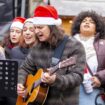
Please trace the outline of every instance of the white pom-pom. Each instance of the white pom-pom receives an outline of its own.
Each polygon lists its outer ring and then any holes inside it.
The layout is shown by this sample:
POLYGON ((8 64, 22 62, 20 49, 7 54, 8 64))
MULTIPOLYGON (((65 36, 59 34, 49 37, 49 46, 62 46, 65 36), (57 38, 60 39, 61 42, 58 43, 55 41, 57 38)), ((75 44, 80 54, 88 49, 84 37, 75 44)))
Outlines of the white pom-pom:
POLYGON ((58 26, 62 24, 62 21, 59 17, 56 21, 55 19, 55 25, 57 25, 58 26))

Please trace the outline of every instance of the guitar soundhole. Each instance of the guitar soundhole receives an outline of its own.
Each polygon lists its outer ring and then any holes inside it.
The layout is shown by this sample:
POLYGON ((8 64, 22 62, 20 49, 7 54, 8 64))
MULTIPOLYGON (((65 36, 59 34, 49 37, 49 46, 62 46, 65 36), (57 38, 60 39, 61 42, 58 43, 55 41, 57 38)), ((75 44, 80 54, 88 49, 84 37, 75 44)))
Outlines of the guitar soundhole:
POLYGON ((29 102, 29 104, 27 105, 35 105, 33 104, 37 105, 39 105, 43 104, 37 101, 34 102, 29 102))
POLYGON ((42 82, 40 85, 45 88, 48 87, 48 84, 42 82))
POLYGON ((28 100, 29 96, 29 93, 27 96, 23 98, 23 102, 26 102, 28 100))

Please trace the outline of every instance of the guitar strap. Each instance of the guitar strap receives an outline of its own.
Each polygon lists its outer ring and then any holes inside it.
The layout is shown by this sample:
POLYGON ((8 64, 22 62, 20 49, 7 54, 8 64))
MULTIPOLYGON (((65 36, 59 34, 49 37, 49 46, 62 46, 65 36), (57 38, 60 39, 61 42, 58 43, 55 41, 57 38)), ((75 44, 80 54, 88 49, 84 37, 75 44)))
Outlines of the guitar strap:
POLYGON ((60 60, 65 47, 65 45, 68 39, 68 36, 65 36, 63 39, 58 45, 54 52, 54 54, 52 58, 52 64, 53 66, 57 64, 57 62, 58 64, 60 60))

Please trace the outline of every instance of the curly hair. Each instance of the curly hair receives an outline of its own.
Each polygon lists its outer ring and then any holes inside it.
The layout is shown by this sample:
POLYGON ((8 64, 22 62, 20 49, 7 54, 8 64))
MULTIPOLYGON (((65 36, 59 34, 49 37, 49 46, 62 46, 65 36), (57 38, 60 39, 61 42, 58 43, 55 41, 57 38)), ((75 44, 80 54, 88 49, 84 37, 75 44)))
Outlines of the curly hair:
POLYGON ((91 17, 95 23, 96 27, 96 33, 98 36, 98 38, 102 39, 100 38, 105 38, 105 25, 104 18, 100 15, 98 14, 94 11, 84 11, 80 12, 80 14, 75 18, 72 26, 72 27, 71 31, 72 29, 71 33, 73 37, 74 35, 80 33, 80 28, 81 22, 82 22, 84 18, 89 17, 91 17))

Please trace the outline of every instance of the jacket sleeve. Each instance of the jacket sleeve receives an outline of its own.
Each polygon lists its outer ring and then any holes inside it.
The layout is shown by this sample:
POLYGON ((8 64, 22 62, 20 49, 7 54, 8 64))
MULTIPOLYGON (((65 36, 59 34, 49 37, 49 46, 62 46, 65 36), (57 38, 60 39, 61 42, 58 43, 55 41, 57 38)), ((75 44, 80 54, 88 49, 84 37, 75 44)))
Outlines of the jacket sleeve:
POLYGON ((66 50, 70 50, 67 52, 71 52, 69 56, 69 57, 77 55, 76 56, 76 63, 75 65, 71 67, 67 67, 62 70, 66 69, 66 73, 62 75, 57 74, 55 83, 51 86, 53 86, 58 88, 62 90, 64 90, 68 88, 75 88, 75 87, 80 85, 82 83, 83 79, 83 71, 85 67, 86 63, 86 58, 84 49, 80 42, 75 41, 75 42, 70 43, 69 45, 69 43, 65 46, 67 46, 64 52, 66 52, 66 50))
POLYGON ((33 61, 35 61, 32 59, 34 59, 31 52, 30 52, 23 63, 21 65, 18 71, 18 83, 19 83, 25 84, 26 79, 28 74, 33 74, 34 71, 35 73, 35 65, 33 61))
POLYGON ((104 85, 105 88, 105 69, 98 71, 96 75, 96 77, 100 80, 102 87, 104 85))
POLYGON ((94 46, 97 54, 98 66, 97 71, 95 75, 100 81, 102 86, 104 86, 105 88, 105 40, 103 39, 101 39, 97 41, 94 43, 94 46))

